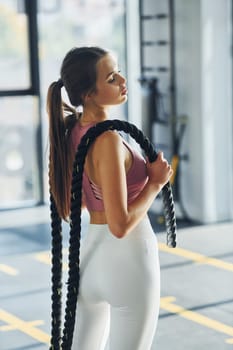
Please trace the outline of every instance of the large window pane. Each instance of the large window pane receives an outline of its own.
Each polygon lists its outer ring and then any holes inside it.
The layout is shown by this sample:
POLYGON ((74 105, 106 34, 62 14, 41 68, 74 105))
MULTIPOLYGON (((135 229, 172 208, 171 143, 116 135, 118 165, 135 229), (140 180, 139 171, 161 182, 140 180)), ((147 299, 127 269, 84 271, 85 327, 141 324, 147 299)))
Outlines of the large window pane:
POLYGON ((24 0, 0 0, 0 31, 1 35, 0 42, 0 70, 1 74, 0 85, 0 90, 11 90, 26 89, 30 87, 29 66, 28 34, 27 22, 27 18, 24 12, 24 0))
POLYGON ((35 122, 38 111, 38 100, 34 97, 26 96, 28 97, 16 97, 0 98, 0 161, 0 208, 14 206, 35 202, 38 197, 38 170, 36 167, 37 162, 36 135, 36 127, 35 122))

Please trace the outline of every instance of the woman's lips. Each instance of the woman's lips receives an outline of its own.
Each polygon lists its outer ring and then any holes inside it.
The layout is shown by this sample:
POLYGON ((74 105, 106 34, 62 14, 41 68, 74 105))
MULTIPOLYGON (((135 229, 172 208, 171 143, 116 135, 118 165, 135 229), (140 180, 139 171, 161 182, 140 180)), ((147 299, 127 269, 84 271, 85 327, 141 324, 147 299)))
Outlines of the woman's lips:
POLYGON ((121 93, 121 95, 126 95, 128 91, 127 92, 127 88, 124 88, 121 93))

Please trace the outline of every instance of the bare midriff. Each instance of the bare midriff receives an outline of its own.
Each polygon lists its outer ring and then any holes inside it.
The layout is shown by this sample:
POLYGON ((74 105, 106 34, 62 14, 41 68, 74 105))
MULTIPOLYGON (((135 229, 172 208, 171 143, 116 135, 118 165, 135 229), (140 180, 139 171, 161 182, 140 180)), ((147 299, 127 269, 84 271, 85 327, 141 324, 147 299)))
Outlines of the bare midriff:
POLYGON ((101 211, 102 212, 95 211, 91 211, 90 213, 89 211, 90 219, 90 223, 93 224, 107 224, 107 222, 105 212, 101 211))

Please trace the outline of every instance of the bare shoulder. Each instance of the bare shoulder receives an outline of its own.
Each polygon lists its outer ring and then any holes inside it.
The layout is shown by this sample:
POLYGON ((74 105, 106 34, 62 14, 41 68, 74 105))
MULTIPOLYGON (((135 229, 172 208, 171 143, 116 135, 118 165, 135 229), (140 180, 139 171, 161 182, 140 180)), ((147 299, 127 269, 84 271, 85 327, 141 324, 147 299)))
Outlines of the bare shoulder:
POLYGON ((94 149, 99 152, 107 152, 119 150, 122 148, 122 139, 120 135, 115 131, 107 131, 98 136, 98 137, 95 142, 94 149))

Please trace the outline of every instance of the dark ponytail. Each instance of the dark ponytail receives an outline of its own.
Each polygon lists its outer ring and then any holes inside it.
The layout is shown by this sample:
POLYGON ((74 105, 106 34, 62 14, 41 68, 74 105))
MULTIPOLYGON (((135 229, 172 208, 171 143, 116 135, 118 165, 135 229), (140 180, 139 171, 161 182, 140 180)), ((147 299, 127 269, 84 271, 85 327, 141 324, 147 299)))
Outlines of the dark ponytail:
POLYGON ((72 171, 72 166, 74 158, 74 153, 71 146, 70 131, 77 119, 76 110, 70 107, 62 101, 61 92, 61 82, 60 80, 51 84, 48 90, 47 99, 47 110, 49 118, 49 140, 50 144, 49 167, 49 174, 50 190, 55 202, 59 214, 65 221, 69 217, 70 209, 70 191, 72 171), (65 113, 69 112, 68 116, 65 117, 65 113))

